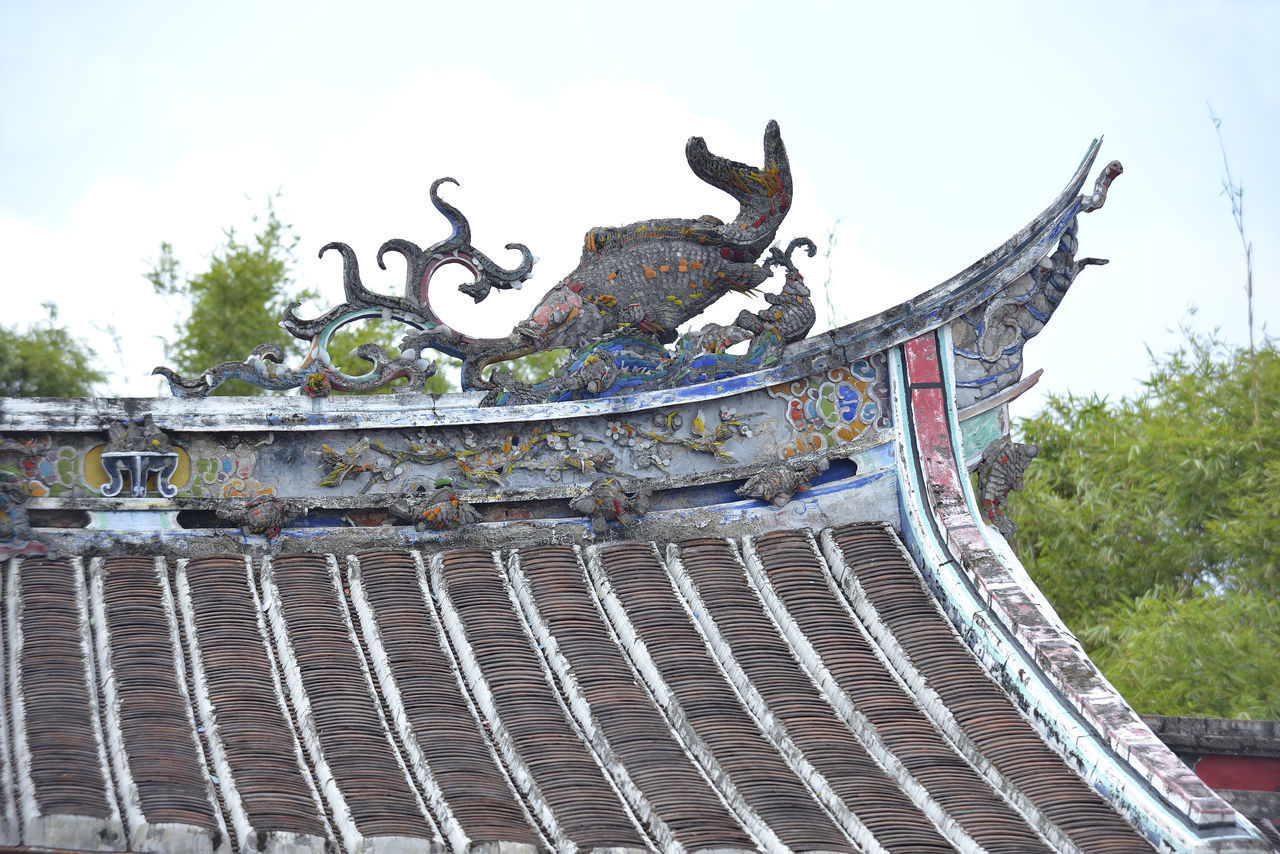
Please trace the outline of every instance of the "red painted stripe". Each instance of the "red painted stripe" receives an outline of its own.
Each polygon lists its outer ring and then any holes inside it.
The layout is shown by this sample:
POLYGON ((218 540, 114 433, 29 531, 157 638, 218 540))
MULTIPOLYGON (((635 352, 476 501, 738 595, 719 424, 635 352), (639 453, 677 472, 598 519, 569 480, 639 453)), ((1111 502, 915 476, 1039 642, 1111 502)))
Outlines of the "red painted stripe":
POLYGON ((936 342, 934 335, 930 333, 911 340, 904 346, 908 379, 912 384, 923 383, 940 383, 941 379, 936 342))
POLYGON ((1280 759, 1263 757, 1241 756, 1205 756, 1197 762, 1194 768, 1196 774, 1207 784, 1216 789, 1259 791, 1280 791, 1280 759))

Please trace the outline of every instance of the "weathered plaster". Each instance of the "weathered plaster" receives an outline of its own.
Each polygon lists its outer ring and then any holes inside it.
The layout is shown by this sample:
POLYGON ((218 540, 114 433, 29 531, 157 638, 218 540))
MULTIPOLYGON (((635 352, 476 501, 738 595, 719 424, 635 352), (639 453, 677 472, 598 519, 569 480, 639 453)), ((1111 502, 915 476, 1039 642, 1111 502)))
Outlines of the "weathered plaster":
MULTIPOLYGON (((828 815, 855 846, 869 854, 885 854, 886 850, 857 816, 855 811, 838 796, 824 776, 810 763, 802 750, 792 740, 783 723, 779 721, 737 661, 711 615, 696 586, 683 567, 678 544, 667 546, 664 564, 673 588, 688 604, 694 626, 706 645, 711 657, 761 732, 828 815)), ((854 713, 852 731, 879 766, 893 777, 895 772, 903 772, 894 780, 926 814, 944 836, 966 854, 976 854, 982 850, 933 803, 931 809, 919 799, 924 790, 888 754, 874 733, 874 729, 861 714, 854 713)), ((805 654, 802 647, 796 653, 805 654)))
MULTIPOLYGON (((421 602, 431 616, 433 625, 437 627, 437 641, 449 665, 460 693, 464 700, 475 724, 482 733, 486 731, 485 720, 472 694, 465 674, 451 643, 433 593, 427 567, 420 551, 412 551, 421 602)), ((527 822, 541 841, 544 848, 551 850, 550 840, 531 810, 531 806, 520 795, 520 790, 505 764, 500 749, 491 738, 485 737, 484 742, 494 767, 498 769, 527 822)), ((522 843, 499 842, 473 844, 473 851, 488 851, 493 845, 500 849, 494 854, 537 854, 530 846, 522 843)))
MULTIPOLYGON (((169 822, 151 823, 145 816, 124 741, 121 719, 121 700, 110 650, 110 627, 106 612, 104 591, 105 573, 101 557, 90 561, 89 571, 95 646, 98 665, 102 674, 102 699, 108 746, 116 782, 121 794, 121 808, 128 827, 132 847, 140 851, 161 852, 180 850, 218 854, 229 851, 226 828, 221 826, 221 818, 213 797, 208 798, 211 812, 221 829, 213 833, 201 827, 169 822)), ((170 649, 180 690, 185 695, 185 668, 178 646, 170 649)), ((172 642, 176 642, 176 622, 166 584, 161 587, 172 642)), ((202 751, 195 750, 207 782, 210 774, 204 765, 202 751)), ((163 558, 156 558, 157 582, 162 580, 163 558)), ((188 697, 187 712, 191 732, 195 733, 195 723, 191 716, 188 697)))
MULTIPOLYGON (((318 774, 311 769, 298 729, 300 724, 290 715, 285 690, 280 678, 282 667, 278 660, 265 613, 270 609, 263 601, 255 576, 253 559, 246 556, 244 560, 245 580, 253 601, 258 632, 268 661, 273 690, 279 712, 290 732, 296 759, 303 779, 308 788, 319 817, 330 837, 335 835, 335 821, 329 810, 325 810, 325 803, 317 786, 318 774)), ((294 854, 288 847, 296 843, 301 844, 301 835, 289 834, 278 834, 286 850, 281 854, 294 854)), ((268 840, 269 844, 277 839, 277 834, 272 834, 268 840)))
MULTIPOLYGON (((980 601, 967 585, 976 584, 972 575, 962 580, 956 557, 935 532, 935 524, 945 531, 962 518, 973 520, 959 494, 961 479, 955 471, 942 468, 926 490, 921 484, 913 442, 914 426, 896 435, 903 511, 903 533, 916 561, 948 616, 990 674, 1015 701, 1023 715, 1064 759, 1158 847, 1169 851, 1257 851, 1258 842, 1244 826, 1195 828, 1185 811, 1163 799, 1125 758, 1128 753, 1116 754, 1106 738, 1084 722, 1075 707, 1064 701, 1063 695, 1011 635, 1003 620, 991 609, 991 590, 984 584, 975 589, 985 591, 980 601), (960 506, 948 505, 946 514, 935 517, 932 503, 937 495, 954 493, 960 506)), ((910 425, 902 354, 895 350, 891 355, 891 378, 895 423, 910 425)), ((949 438, 930 440, 927 435, 920 440, 936 462, 953 457, 949 438)))
POLYGON ((14 748, 17 783, 17 796, 23 843, 27 845, 92 850, 108 850, 126 844, 125 831, 112 787, 106 751, 98 717, 98 701, 95 681, 83 565, 79 559, 72 559, 77 601, 77 622, 86 669, 85 674, 91 706, 90 714, 109 813, 108 819, 69 815, 42 815, 37 802, 26 735, 26 709, 20 665, 24 640, 22 629, 22 604, 19 580, 22 565, 17 561, 10 565, 7 595, 9 612, 7 621, 10 683, 10 695, 13 699, 14 748))
MULTIPOLYGON (((364 591, 359 559, 355 556, 347 556, 347 575, 351 598, 369 654, 369 662, 361 661, 367 679, 375 678, 392 717, 390 722, 382 720, 384 728, 393 725, 405 749, 403 758, 392 741, 391 746, 405 770, 422 808, 430 807, 429 818, 434 830, 456 851, 466 851, 470 841, 453 814, 428 765, 409 722, 398 687, 395 682, 372 610, 364 591), (420 802, 424 795, 426 803, 420 802)), ((359 651, 355 622, 343 608, 350 632, 353 647, 359 651)), ((337 595, 342 597, 342 579, 339 571, 337 595)), ((331 563, 336 564, 336 556, 330 556, 331 563)))
MULTIPOLYGON (((258 610, 267 614, 267 624, 274 639, 279 671, 283 675, 293 707, 300 740, 304 747, 319 788, 327 804, 334 828, 341 836, 343 843, 350 853, 372 851, 366 839, 357 829, 345 799, 324 756, 310 703, 284 619, 280 595, 274 584, 274 571, 270 558, 262 558, 260 580, 262 600, 258 610)), ((258 596, 255 590, 255 605, 258 596)))
MULTIPOLYGON (((830 590, 867 640, 870 649, 961 758, 1018 812, 1052 849, 1067 854, 1078 854, 1079 848, 1036 807, 1032 801, 1003 776, 972 742, 945 703, 915 666, 865 594, 856 576, 848 568, 829 528, 821 531, 821 548, 811 541, 820 559, 830 590)), ((747 564, 760 585, 768 585, 768 580, 751 548, 747 553, 747 564)), ((786 621, 788 637, 799 629, 779 601, 777 619, 786 621)), ((822 686, 835 683, 823 667, 815 680, 822 686)), ((963 639, 956 633, 955 641, 963 645, 963 639)), ((893 528, 886 524, 885 529, 892 534, 893 528)))
POLYGON ((224 815, 218 805, 217 795, 213 788, 216 784, 209 768, 205 751, 199 742, 193 702, 190 692, 185 655, 183 649, 177 612, 172 591, 169 584, 167 562, 163 557, 157 557, 154 564, 156 580, 160 587, 162 603, 169 632, 169 636, 178 688, 184 702, 183 706, 192 739, 195 754, 206 783, 206 796, 218 829, 215 837, 212 841, 216 854, 230 854, 232 847, 224 815))
MULTIPOLYGON (((195 706, 208 743, 211 761, 241 850, 269 854, 307 854, 323 849, 327 841, 313 835, 264 830, 253 827, 244 808, 226 752, 215 709, 211 701, 195 623, 195 613, 187 573, 187 559, 176 563, 174 582, 177 593, 177 609, 181 617, 191 661, 195 706)), ((317 800, 317 817, 324 823, 317 800)))
MULTIPOLYGON (((10 692, 9 679, 4 676, 12 670, 7 654, 8 640, 8 609, 0 606, 0 672, 0 745, 0 845, 18 845, 20 838, 20 825, 18 819, 15 788, 14 763, 10 731, 10 692)), ((9 575, 18 572, 16 560, 0 560, 0 596, 7 596, 9 575)))

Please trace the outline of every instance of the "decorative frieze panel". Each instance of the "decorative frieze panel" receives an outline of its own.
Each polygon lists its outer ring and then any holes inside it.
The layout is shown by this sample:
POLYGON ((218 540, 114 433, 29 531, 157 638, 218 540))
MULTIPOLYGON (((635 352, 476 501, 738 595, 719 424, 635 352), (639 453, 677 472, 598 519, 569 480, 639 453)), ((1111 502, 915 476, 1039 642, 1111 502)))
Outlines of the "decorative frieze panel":
MULTIPOLYGON (((573 498, 598 479, 620 477, 659 489, 748 478, 771 461, 849 456, 886 440, 889 423, 884 358, 880 354, 794 382, 751 390, 721 398, 674 395, 666 406, 600 414, 580 414, 581 408, 548 404, 513 410, 511 421, 431 424, 431 417, 417 416, 413 427, 360 430, 312 430, 305 417, 279 417, 284 426, 261 424, 247 427, 229 415, 226 431, 182 432, 179 419, 165 419, 162 431, 151 417, 105 425, 110 441, 103 443, 103 432, 62 433, 10 467, 34 497, 64 499, 79 505, 96 497, 145 500, 151 505, 168 500, 190 507, 241 507, 262 495, 301 501, 309 506, 403 505, 397 517, 420 524, 442 480, 464 502, 493 501, 516 495, 573 498)), ((469 513, 450 511, 442 517, 469 518, 469 513)), ((248 528, 263 531, 276 526, 254 523, 248 528)), ((282 402, 282 410, 298 409, 297 402, 282 402)))
POLYGON ((783 449, 783 456, 825 451, 853 443, 868 429, 883 430, 889 427, 887 360, 882 352, 803 379, 771 386, 768 390, 769 397, 785 403, 784 421, 794 439, 793 445, 783 449))
POLYGON ((48 546, 33 538, 25 505, 31 494, 25 473, 29 468, 28 463, 41 457, 47 451, 47 444, 36 440, 22 442, 0 438, 0 497, 0 558, 22 555, 43 555, 48 553, 48 546))
POLYGON ((155 425, 151 417, 147 415, 144 419, 109 425, 110 440, 100 454, 99 459, 108 481, 99 488, 103 496, 112 498, 120 495, 126 474, 130 477, 130 497, 143 499, 149 492, 149 478, 154 477, 155 489, 163 498, 174 498, 178 489, 169 483, 169 477, 176 471, 179 458, 169 437, 155 425))

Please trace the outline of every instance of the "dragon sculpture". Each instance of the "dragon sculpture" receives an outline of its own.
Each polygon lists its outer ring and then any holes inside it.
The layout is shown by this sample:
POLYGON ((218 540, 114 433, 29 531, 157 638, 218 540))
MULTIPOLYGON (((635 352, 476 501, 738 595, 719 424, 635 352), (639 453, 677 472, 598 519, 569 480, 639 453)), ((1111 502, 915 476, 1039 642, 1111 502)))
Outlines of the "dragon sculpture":
MULTIPOLYGON (((727 224, 714 217, 650 219, 619 227, 594 227, 586 233, 579 266, 557 284, 506 338, 473 341, 450 331, 432 330, 405 340, 406 347, 419 350, 424 346, 462 352, 467 369, 463 379, 470 388, 492 387, 480 377, 482 369, 491 364, 548 349, 567 348, 576 352, 606 335, 632 330, 651 335, 664 344, 676 341, 676 328, 729 292, 755 290, 770 274, 755 263, 771 244, 791 205, 792 177, 777 122, 770 122, 764 134, 764 168, 758 169, 711 154, 700 136, 688 140, 686 157, 695 175, 732 196, 741 205, 737 216, 727 224)), ((479 302, 488 294, 487 281, 481 279, 467 291, 479 302)))
POLYGON ((415 389, 435 370, 421 355, 430 348, 463 359, 463 388, 489 390, 485 403, 509 403, 597 396, 709 380, 768 366, 789 342, 805 337, 815 318, 803 279, 790 257, 797 246, 814 255, 812 241, 795 239, 785 253, 777 249, 761 264, 792 204, 793 183, 787 155, 776 121, 764 130, 764 163, 759 169, 712 154, 701 137, 690 138, 685 155, 694 174, 738 201, 738 215, 727 223, 715 217, 647 219, 618 227, 593 227, 586 233, 579 266, 553 286, 526 319, 501 338, 474 338, 451 328, 431 308, 428 288, 435 273, 447 264, 462 264, 475 278, 458 288, 479 303, 496 290, 516 289, 530 276, 535 259, 522 243, 506 246, 521 253, 521 264, 506 270, 472 247, 469 222, 458 209, 441 198, 439 188, 453 178, 440 178, 430 186, 430 200, 453 228, 449 238, 424 249, 405 239, 384 242, 376 258, 381 269, 388 251, 401 255, 408 266, 403 298, 369 291, 362 283, 356 253, 345 243, 329 243, 320 252, 336 251, 342 258, 346 302, 309 321, 295 315, 296 303, 285 309, 282 326, 296 337, 312 342, 307 360, 297 369, 281 365, 280 348, 263 344, 245 362, 220 364, 193 380, 158 367, 178 396, 203 395, 231 377, 274 389, 300 387, 308 394, 327 394, 329 390, 367 390, 404 376, 415 389), (358 320, 389 316, 419 330, 403 339, 399 356, 393 359, 374 344, 357 353, 373 366, 367 374, 352 378, 334 368, 325 348, 336 329, 358 320), (711 326, 680 337, 676 329, 730 292, 751 292, 772 275, 774 265, 787 268, 787 285, 763 312, 742 312, 731 326, 711 326), (485 368, 527 354, 561 348, 571 351, 570 360, 547 383, 518 384, 503 370, 486 377, 485 368), (726 347, 749 340, 745 356, 728 355, 726 347))

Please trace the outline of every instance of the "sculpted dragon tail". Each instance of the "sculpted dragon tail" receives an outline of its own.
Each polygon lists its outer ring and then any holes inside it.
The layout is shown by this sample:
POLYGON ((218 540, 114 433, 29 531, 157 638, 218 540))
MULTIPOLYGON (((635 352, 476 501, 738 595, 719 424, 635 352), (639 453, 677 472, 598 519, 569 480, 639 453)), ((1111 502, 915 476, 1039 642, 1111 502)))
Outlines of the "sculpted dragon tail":
POLYGON ((772 241, 789 208, 793 192, 793 182, 789 162, 777 122, 770 120, 764 134, 764 159, 762 168, 757 168, 713 154, 709 151, 703 137, 692 137, 686 145, 686 157, 693 172, 707 183, 727 193, 740 203, 740 211, 733 221, 708 229, 706 236, 714 242, 755 249, 754 256, 758 257, 772 241))

